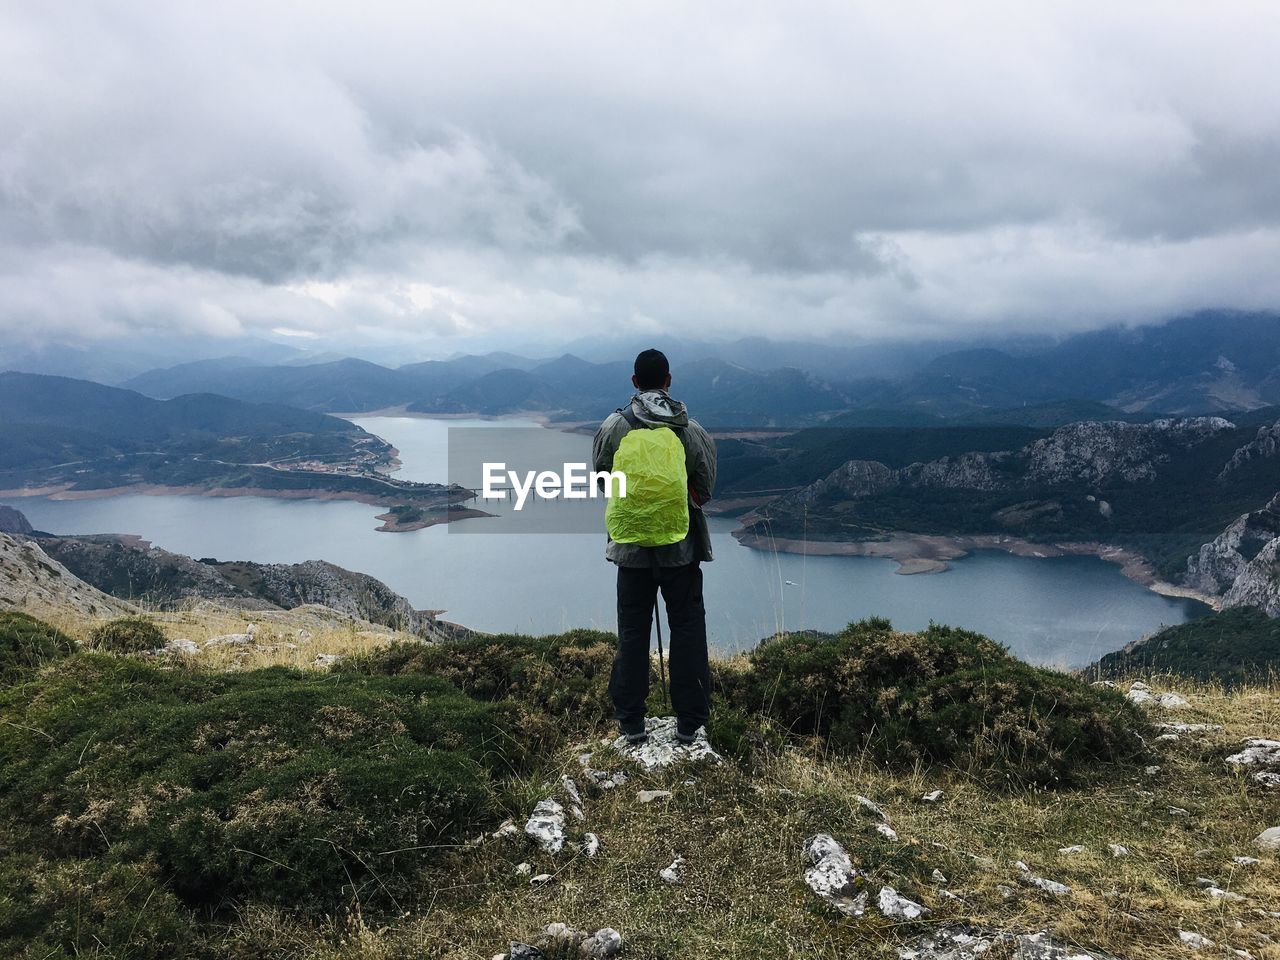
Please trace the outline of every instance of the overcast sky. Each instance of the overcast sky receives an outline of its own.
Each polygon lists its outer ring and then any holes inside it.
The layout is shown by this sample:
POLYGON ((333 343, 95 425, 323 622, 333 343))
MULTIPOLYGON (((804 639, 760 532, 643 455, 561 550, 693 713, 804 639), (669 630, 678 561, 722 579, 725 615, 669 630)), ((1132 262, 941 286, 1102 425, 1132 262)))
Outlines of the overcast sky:
POLYGON ((0 344, 153 332, 289 336, 300 342, 409 341, 416 355, 474 342, 559 342, 600 333, 924 338, 996 331, 1071 331, 1117 322, 1145 322, 1201 307, 1280 308, 1280 3, 1241 3, 1001 3, 508 3, 35 2, 0 0, 0 344))

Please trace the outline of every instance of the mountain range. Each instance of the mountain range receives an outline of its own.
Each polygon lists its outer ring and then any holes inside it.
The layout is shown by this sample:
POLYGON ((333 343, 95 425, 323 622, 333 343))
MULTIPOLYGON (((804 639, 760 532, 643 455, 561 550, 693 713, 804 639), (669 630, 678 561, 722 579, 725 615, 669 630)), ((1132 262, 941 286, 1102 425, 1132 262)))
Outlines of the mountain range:
MULTIPOLYGON (((668 349, 673 359, 673 391, 705 425, 715 427, 792 427, 831 422, 853 425, 942 422, 1021 422, 1017 410, 1033 408, 1039 425, 1052 426, 1082 418, 1082 409, 1114 411, 1132 417, 1248 410, 1280 402, 1280 314, 1206 311, 1154 326, 1115 328, 1050 341, 1022 341, 1003 347, 966 347, 937 354, 938 349, 747 340, 718 345, 676 340, 668 349)), ((352 357, 316 363, 268 363, 246 357, 207 359, 149 371, 125 381, 122 385, 157 399, 204 391, 254 402, 282 403, 315 411, 365 412, 397 406, 413 412, 494 415, 538 411, 562 421, 593 420, 628 397, 631 353, 618 350, 611 359, 591 360, 569 353, 547 360, 502 353, 465 356, 389 367, 352 357)))

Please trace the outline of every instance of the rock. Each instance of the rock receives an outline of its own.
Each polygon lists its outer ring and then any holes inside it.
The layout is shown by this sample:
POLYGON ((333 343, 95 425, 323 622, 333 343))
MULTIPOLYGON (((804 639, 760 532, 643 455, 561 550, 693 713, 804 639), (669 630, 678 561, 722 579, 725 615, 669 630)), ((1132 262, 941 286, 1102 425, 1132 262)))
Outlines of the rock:
POLYGON ((1129 855, 1129 850, 1125 847, 1121 845, 1112 843, 1107 845, 1111 853, 1113 858, 1121 858, 1129 855))
POLYGON ((1178 936, 1182 943, 1191 949, 1196 950, 1216 945, 1213 941, 1198 933, 1182 930, 1178 930, 1178 936))
POLYGON ((878 907, 883 915, 891 919, 906 920, 915 920, 932 913, 928 908, 901 895, 893 887, 883 886, 879 893, 877 903, 878 907))
POLYGON ((543 938, 550 944, 562 946, 567 945, 576 945, 582 942, 586 936, 585 932, 578 931, 561 922, 555 922, 548 925, 544 930, 543 938))
POLYGON ((508 954, 509 960, 545 960, 545 955, 542 950, 534 946, 520 942, 514 941, 510 941, 508 954))
POLYGON ((506 820, 491 835, 494 839, 508 838, 518 836, 520 832, 518 828, 512 820, 506 820))
POLYGON ((1071 893, 1071 888, 1061 883, 1035 875, 1023 861, 1017 861, 1016 866, 1023 874, 1023 882, 1056 896, 1067 895, 1071 893))
POLYGON ((1187 709, 1191 706, 1188 700, 1177 694, 1170 692, 1167 692, 1157 695, 1156 702, 1159 707, 1170 710, 1187 709))
POLYGON ((940 870, 935 868, 932 872, 931 878, 935 883, 944 884, 948 882, 947 878, 940 870))
POLYGON ((1271 852, 1280 851, 1280 827, 1273 827, 1263 831, 1255 839, 1255 843, 1260 849, 1271 852))
POLYGON ((1153 776, 1159 773, 1162 767, 1158 765, 1151 765, 1144 768, 1144 771, 1147 776, 1153 776))
POLYGON ((579 805, 575 804, 570 807, 570 812, 576 821, 581 822, 585 821, 585 815, 582 809, 579 805))
POLYGON ((899 948, 899 960, 977 960, 987 955, 996 944, 1009 939, 1007 935, 995 933, 987 933, 961 926, 936 928, 923 934, 911 946, 899 948))
POLYGON ((565 839, 565 825, 563 808, 555 800, 548 798, 538 803, 525 826, 525 833, 536 841, 545 852, 556 854, 562 849, 565 839))
POLYGON ((527 862, 522 862, 516 866, 515 871, 517 875, 531 875, 532 871, 532 866, 527 862))
POLYGON ((891 841, 896 841, 900 838, 894 829, 886 823, 879 823, 875 825, 876 831, 884 838, 891 841))
POLYGON ((608 771, 595 769, 590 766, 591 753, 584 753, 579 756, 579 761, 588 780, 598 789, 604 790, 613 789, 626 783, 628 778, 624 771, 608 771))
POLYGON ((1280 773, 1264 771, 1255 773, 1253 776, 1254 781, 1267 788, 1276 788, 1280 787, 1280 773))
POLYGON ((1239 866, 1250 866, 1259 864, 1261 862, 1259 859, 1249 856, 1236 856, 1231 859, 1233 863, 1239 866))
POLYGON ((1277 494, 1264 508, 1243 515, 1229 525, 1217 538, 1201 547, 1199 553, 1188 560, 1185 581, 1194 588, 1222 598, 1222 607, 1257 606, 1273 617, 1280 616, 1280 579, 1275 572, 1280 561, 1280 494, 1277 494))
POLYGON ((1139 705, 1150 705, 1155 703, 1155 697, 1146 689, 1138 689, 1136 684, 1126 694, 1126 698, 1132 702, 1139 705))
POLYGON ((864 878, 854 867, 843 847, 831 835, 819 834, 805 841, 803 853, 810 866, 804 873, 805 881, 812 891, 844 915, 854 917, 861 917, 865 912, 868 899, 864 878))
POLYGON ((1220 724, 1197 723, 1163 722, 1154 725, 1159 729, 1176 734, 1193 733, 1220 732, 1225 728, 1220 724))
POLYGON ((343 657, 337 654, 321 653, 312 661, 312 665, 316 667, 327 668, 340 661, 343 657))
POLYGON ((855 799, 860 807, 882 820, 887 821, 887 817, 882 808, 865 796, 860 795, 856 795, 855 799))
POLYGON ((547 883, 552 879, 552 875, 547 873, 541 873, 530 878, 530 884, 532 885, 539 886, 547 883))
POLYGON ((1166 809, 1170 816, 1180 817, 1189 816, 1190 814, 1188 810, 1184 808, 1174 806, 1171 806, 1166 809))
POLYGON ((1242 902, 1245 897, 1217 886, 1211 886, 1206 888, 1207 895, 1212 899, 1216 899, 1223 900, 1227 902, 1242 902))
POLYGON ((647 740, 641 744, 628 744, 625 737, 620 736, 611 744, 616 751, 648 770, 667 767, 676 763, 691 761, 721 762, 721 758, 711 747, 706 737, 705 729, 700 727, 692 744, 683 744, 676 740, 676 719, 672 717, 646 718, 647 740))
POLYGON ((561 777, 561 785, 567 797, 573 804, 578 805, 582 804, 582 799, 576 783, 573 779, 566 775, 561 777))
POLYGON ((663 800, 671 798, 672 794, 670 790, 641 790, 637 792, 637 798, 640 803, 647 804, 659 800, 663 800))
POLYGON ((199 646, 193 641, 189 639, 174 639, 165 644, 159 652, 163 654, 189 656, 199 654, 199 646))
POLYGON ((1054 943, 1047 932, 1018 936, 1013 960, 1112 960, 1104 954, 1091 954, 1074 947, 1065 947, 1054 943))
POLYGON ((683 882, 683 871, 684 861, 683 857, 677 856, 669 866, 659 871, 660 878, 670 884, 679 884, 683 882))
POLYGON ((1082 845, 1074 845, 1072 846, 1064 847, 1058 849, 1058 853, 1062 855, 1072 855, 1085 852, 1086 847, 1082 845))
POLYGON ((931 803, 935 803, 941 800, 944 794, 941 789, 937 789, 924 794, 920 799, 922 802, 931 803))
POLYGON ((589 858, 593 858, 597 855, 600 845, 600 841, 598 837, 595 833, 586 833, 584 836, 580 845, 580 850, 583 855, 589 858))
POLYGON ((612 928, 606 927, 598 930, 586 939, 580 946, 580 954, 588 958, 599 959, 614 957, 622 951, 623 945, 623 939, 618 931, 612 928))
POLYGON ((1280 741, 1260 738, 1249 738, 1243 741, 1243 749, 1239 752, 1227 757, 1225 762, 1238 767, 1275 767, 1280 768, 1280 741))
POLYGON ((219 635, 210 638, 204 642, 204 648, 228 645, 235 646, 243 646, 249 644, 252 639, 252 635, 247 633, 235 633, 231 634, 219 635))

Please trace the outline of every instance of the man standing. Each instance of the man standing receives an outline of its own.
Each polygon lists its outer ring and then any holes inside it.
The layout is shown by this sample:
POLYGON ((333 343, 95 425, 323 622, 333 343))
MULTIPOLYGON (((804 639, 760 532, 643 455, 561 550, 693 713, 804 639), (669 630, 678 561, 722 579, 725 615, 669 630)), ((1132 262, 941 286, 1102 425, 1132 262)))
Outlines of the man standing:
POLYGON ((643 743, 650 672, 650 632, 659 590, 665 604, 670 633, 670 694, 677 721, 676 739, 689 744, 708 719, 710 684, 701 562, 713 560, 707 522, 700 506, 710 498, 715 485, 716 457, 714 442, 697 422, 689 418, 684 404, 667 394, 672 381, 666 356, 654 348, 637 355, 631 382, 637 391, 627 406, 606 418, 596 434, 593 449, 595 471, 612 471, 623 440, 633 430, 671 429, 682 447, 688 502, 688 526, 683 538, 655 546, 608 540, 605 558, 617 565, 618 648, 608 686, 619 728, 630 743, 643 743))

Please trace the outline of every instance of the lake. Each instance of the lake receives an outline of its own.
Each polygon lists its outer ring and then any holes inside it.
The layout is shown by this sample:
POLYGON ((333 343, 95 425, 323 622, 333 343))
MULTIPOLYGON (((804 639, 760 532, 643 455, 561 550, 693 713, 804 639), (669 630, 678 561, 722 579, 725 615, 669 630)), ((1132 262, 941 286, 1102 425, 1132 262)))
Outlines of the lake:
MULTIPOLYGON (((375 532, 381 508, 345 501, 128 495, 101 499, 58 501, 35 497, 9 502, 23 511, 36 528, 60 534, 133 533, 169 550, 198 557, 276 562, 322 559, 378 577, 421 608, 446 610, 445 618, 484 631, 554 632, 577 626, 615 629, 614 568, 603 559, 603 501, 535 504, 518 517, 509 509, 483 508, 502 515, 401 533, 375 532), (551 532, 560 529, 593 530, 602 532, 551 532)), ((715 648, 723 654, 743 649, 782 628, 832 630, 869 615, 887 616, 899 628, 918 629, 934 621, 978 630, 1008 645, 1019 657, 1037 663, 1077 667, 1167 624, 1181 623, 1206 611, 1198 602, 1160 596, 1124 577, 1117 566, 1092 557, 1022 558, 995 551, 979 551, 935 575, 899 576, 895 561, 857 557, 812 557, 762 552, 740 546, 730 535, 737 521, 711 519, 715 561, 704 566, 709 631, 715 648)), ((518 421, 441 420, 397 417, 357 417, 353 421, 399 448, 404 480, 446 481, 451 432, 455 449, 494 429, 509 464, 590 461, 590 438, 518 421)))

